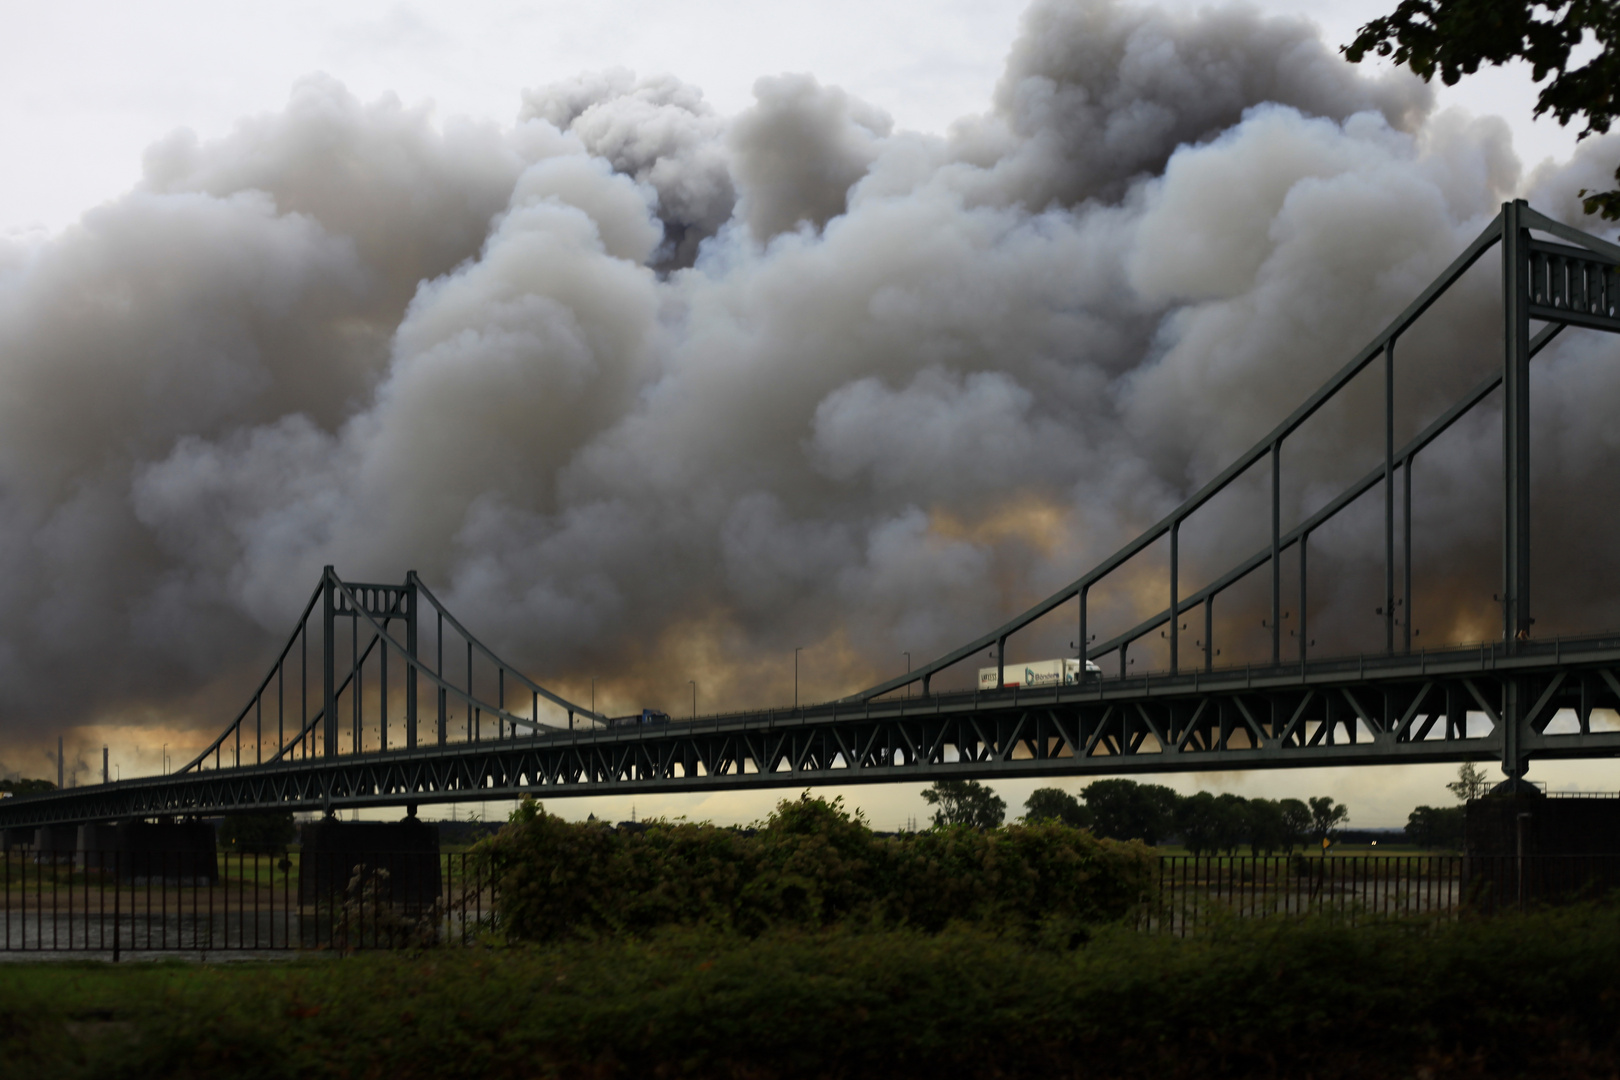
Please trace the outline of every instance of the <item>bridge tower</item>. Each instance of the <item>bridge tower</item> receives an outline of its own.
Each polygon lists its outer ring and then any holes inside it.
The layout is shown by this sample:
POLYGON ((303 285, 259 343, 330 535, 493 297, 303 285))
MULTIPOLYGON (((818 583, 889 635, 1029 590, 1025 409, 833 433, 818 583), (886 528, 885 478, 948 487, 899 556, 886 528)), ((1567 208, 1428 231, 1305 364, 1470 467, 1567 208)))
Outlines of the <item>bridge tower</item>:
MULTIPOLYGON (((1529 639, 1534 620, 1530 617, 1530 512, 1531 508, 1529 396, 1530 380, 1530 232, 1523 216, 1528 204, 1521 200, 1505 203, 1502 208, 1503 370, 1503 432, 1504 466, 1502 615, 1504 652, 1514 656, 1529 639)), ((1522 677, 1509 676, 1504 683, 1502 761, 1505 788, 1518 789, 1529 764, 1520 740, 1531 690, 1522 677)))
MULTIPOLYGON (((324 751, 332 759, 339 755, 342 724, 337 708, 339 689, 336 661, 336 637, 339 619, 347 619, 351 633, 351 656, 358 658, 359 622, 366 617, 386 630, 392 622, 403 622, 405 633, 404 648, 407 666, 414 666, 418 653, 418 617, 419 599, 416 573, 408 572, 405 585, 360 585, 343 589, 332 565, 323 568, 322 590, 324 751), (357 610, 351 596, 361 605, 357 610)), ((405 723, 407 748, 415 748, 417 740, 417 690, 415 678, 405 678, 405 723)), ((381 716, 388 717, 388 648, 379 651, 381 706, 381 716)), ((360 750, 361 708, 358 694, 352 695, 351 738, 353 751, 360 750)), ((381 725, 380 750, 388 750, 387 722, 381 725)))

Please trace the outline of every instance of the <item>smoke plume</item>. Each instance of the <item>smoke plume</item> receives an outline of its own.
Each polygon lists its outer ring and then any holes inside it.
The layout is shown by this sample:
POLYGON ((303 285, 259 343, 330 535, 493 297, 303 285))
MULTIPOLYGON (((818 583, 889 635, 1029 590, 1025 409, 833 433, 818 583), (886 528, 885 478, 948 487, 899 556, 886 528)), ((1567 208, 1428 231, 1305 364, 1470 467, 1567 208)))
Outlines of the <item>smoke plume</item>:
MULTIPOLYGON (((349 580, 395 580, 415 568, 472 630, 542 681, 582 699, 595 675, 604 707, 684 709, 694 679, 701 711, 777 703, 789 697, 796 646, 805 700, 840 696, 952 648, 1076 576, 1213 475, 1342 364, 1515 196, 1583 228, 1576 191, 1604 183, 1620 138, 1590 140, 1571 162, 1523 176, 1502 121, 1434 111, 1423 83, 1346 66, 1310 24, 1232 8, 1177 15, 1100 0, 1036 0, 988 109, 938 136, 897 130, 884 112, 806 74, 761 78, 753 107, 727 118, 676 77, 591 73, 527 91, 513 125, 443 120, 389 98, 366 104, 326 76, 301 81, 282 113, 250 118, 216 141, 177 132, 150 148, 141 184, 55 237, 0 245, 0 739, 36 747, 66 728, 98 725, 199 742, 231 717, 328 562, 349 580)), ((1613 340, 1571 331, 1536 364, 1537 628, 1616 625, 1605 512, 1620 492, 1608 402, 1620 403, 1613 340)), ((1424 643, 1494 636, 1500 428, 1489 407, 1421 456, 1415 478, 1416 615, 1424 643)), ((1499 362, 1497 296, 1486 266, 1401 343, 1399 439, 1407 437, 1499 362)), ((1323 568, 1310 616, 1320 652, 1375 647, 1383 501, 1375 494, 1312 547, 1323 568)), ((1370 382, 1284 449, 1286 528, 1381 460, 1381 388, 1370 382)), ((1257 483, 1216 502, 1188 525, 1186 586, 1260 547, 1268 506, 1257 483)), ((1162 605, 1148 557, 1097 594, 1092 626, 1107 635, 1162 605)), ((1255 597, 1238 591, 1218 613, 1224 660, 1267 643, 1255 597)), ((1032 632, 1021 652, 1056 656, 1074 637, 1072 609, 1032 632)))

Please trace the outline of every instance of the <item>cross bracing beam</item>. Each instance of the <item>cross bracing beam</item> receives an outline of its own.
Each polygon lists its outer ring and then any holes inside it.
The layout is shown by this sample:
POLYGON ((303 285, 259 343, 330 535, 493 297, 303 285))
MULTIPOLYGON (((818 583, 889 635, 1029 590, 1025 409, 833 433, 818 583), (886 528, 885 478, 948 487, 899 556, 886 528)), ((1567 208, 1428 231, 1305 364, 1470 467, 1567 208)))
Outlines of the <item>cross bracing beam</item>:
POLYGON ((0 828, 253 810, 314 811, 518 798, 773 788, 974 778, 1109 776, 1187 771, 1453 762, 1499 756, 1504 742, 1504 704, 1510 685, 1529 688, 1518 744, 1540 758, 1573 758, 1620 755, 1620 635, 1540 642, 1512 652, 1499 643, 1416 654, 1378 655, 1094 682, 1088 685, 940 695, 705 717, 690 722, 519 735, 496 741, 411 748, 149 778, 6 800, 0 804, 0 828))

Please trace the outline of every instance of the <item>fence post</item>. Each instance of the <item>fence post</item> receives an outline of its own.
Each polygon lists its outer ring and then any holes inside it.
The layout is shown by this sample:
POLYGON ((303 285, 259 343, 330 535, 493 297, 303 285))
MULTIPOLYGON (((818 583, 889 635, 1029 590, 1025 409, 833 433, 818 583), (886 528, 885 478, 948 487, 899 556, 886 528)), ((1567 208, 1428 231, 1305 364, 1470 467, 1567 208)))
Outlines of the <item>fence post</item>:
POLYGON ((113 878, 114 900, 114 919, 113 962, 118 963, 120 959, 121 947, 121 891, 120 887, 121 865, 121 851, 115 850, 114 855, 114 871, 113 878))

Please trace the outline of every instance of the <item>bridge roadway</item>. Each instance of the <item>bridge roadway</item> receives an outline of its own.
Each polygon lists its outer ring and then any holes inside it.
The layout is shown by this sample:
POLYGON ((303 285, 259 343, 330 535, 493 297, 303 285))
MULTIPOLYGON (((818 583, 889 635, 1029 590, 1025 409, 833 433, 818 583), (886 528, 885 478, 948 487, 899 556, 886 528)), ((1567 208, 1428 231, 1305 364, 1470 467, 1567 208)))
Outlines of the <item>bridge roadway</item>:
POLYGON ((90 786, 0 802, 0 828, 254 810, 314 811, 519 798, 777 788, 973 778, 1100 776, 1186 771, 1501 760, 1513 755, 1505 740, 1515 738, 1521 758, 1591 758, 1620 754, 1620 724, 1592 731, 1593 709, 1620 710, 1620 634, 1517 644, 1511 656, 1498 644, 1425 653, 1371 656, 1097 680, 1082 686, 939 694, 702 717, 663 725, 518 735, 500 739, 215 769, 90 786), (1515 684, 1525 703, 1521 729, 1512 733, 1501 723, 1506 695, 1515 684))

